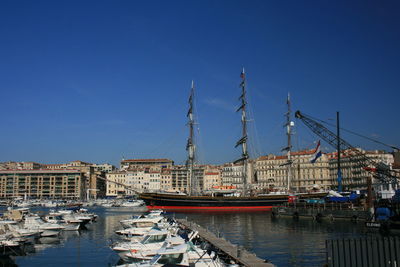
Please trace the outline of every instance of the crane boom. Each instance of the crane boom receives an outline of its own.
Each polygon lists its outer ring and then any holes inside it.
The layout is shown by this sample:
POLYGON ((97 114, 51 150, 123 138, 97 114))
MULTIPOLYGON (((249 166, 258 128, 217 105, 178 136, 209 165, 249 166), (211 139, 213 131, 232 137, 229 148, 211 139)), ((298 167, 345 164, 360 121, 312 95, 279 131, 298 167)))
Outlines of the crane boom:
POLYGON ((340 147, 346 149, 354 149, 354 147, 344 140, 340 138, 338 138, 338 136, 332 132, 327 128, 321 124, 307 116, 303 114, 299 111, 297 111, 296 110, 295 117, 299 119, 316 134, 333 147, 336 148, 339 139, 340 143, 340 147))
POLYGON ((357 157, 359 163, 364 170, 370 169, 371 164, 374 168, 376 175, 375 177, 381 182, 385 184, 392 183, 397 183, 397 177, 391 173, 392 171, 387 165, 381 162, 377 162, 366 156, 365 154, 354 147, 346 141, 336 135, 327 128, 320 123, 314 120, 308 116, 304 114, 296 110, 295 117, 299 119, 316 134, 326 142, 335 148, 340 141, 340 147, 344 150, 351 151, 353 155, 357 157))

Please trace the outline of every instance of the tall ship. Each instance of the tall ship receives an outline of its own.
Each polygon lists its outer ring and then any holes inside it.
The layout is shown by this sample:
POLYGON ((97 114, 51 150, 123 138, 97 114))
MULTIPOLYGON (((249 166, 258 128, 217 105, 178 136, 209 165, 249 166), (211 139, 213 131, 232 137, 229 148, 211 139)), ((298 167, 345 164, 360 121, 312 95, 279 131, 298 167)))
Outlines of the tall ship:
POLYGON ((241 115, 242 134, 235 147, 241 146, 242 152, 240 159, 236 160, 234 164, 242 166, 242 182, 241 189, 234 194, 227 195, 222 192, 215 192, 210 195, 204 195, 200 193, 200 184, 198 178, 195 174, 196 170, 195 165, 195 152, 196 148, 194 140, 194 127, 195 123, 193 102, 194 98, 194 85, 193 80, 189 99, 189 107, 187 115, 189 131, 189 135, 186 147, 188 154, 186 163, 187 173, 187 194, 153 193, 142 193, 138 195, 145 202, 148 209, 161 209, 169 211, 200 211, 204 210, 213 211, 261 211, 270 210, 274 206, 288 202, 289 195, 285 193, 281 194, 274 194, 252 195, 248 185, 248 166, 249 156, 247 142, 248 138, 247 131, 247 119, 246 80, 244 68, 240 75, 241 79, 240 86, 241 90, 240 101, 240 106, 237 110, 241 115))

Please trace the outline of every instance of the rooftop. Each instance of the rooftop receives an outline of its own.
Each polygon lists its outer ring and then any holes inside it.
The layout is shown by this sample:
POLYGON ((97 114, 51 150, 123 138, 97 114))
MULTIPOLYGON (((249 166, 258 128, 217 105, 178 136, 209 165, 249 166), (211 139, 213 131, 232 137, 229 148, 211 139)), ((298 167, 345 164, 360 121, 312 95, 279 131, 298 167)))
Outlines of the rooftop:
POLYGON ((81 173, 81 171, 73 169, 52 170, 44 169, 38 169, 30 170, 32 169, 27 170, 16 169, 12 170, 0 170, 0 174, 5 173, 9 174, 16 173, 36 173, 34 174, 41 173, 81 173))
POLYGON ((173 161, 169 159, 128 159, 120 161, 123 162, 149 162, 147 163, 154 162, 167 162, 172 163, 173 161))

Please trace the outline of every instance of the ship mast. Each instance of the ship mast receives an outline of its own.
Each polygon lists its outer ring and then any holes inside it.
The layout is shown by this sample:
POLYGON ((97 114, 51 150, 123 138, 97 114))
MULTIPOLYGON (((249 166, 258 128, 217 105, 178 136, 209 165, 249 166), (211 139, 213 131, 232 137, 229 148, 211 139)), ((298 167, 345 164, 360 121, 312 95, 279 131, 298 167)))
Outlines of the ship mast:
POLYGON ((288 158, 287 166, 288 170, 287 171, 287 192, 291 191, 290 190, 290 186, 292 173, 292 169, 291 150, 292 146, 291 145, 291 137, 292 133, 291 128, 292 128, 291 115, 291 108, 290 95, 288 92, 287 101, 287 106, 288 110, 286 114, 286 125, 285 125, 287 129, 287 160, 288 158))
POLYGON ((244 67, 240 75, 240 76, 242 80, 240 84, 241 90, 242 88, 242 93, 240 97, 239 96, 239 100, 241 100, 241 105, 237 110, 237 112, 241 111, 242 117, 241 115, 242 129, 242 135, 241 139, 237 142, 235 147, 239 146, 240 144, 242 147, 242 157, 238 160, 235 161, 235 163, 242 161, 243 161, 243 172, 242 176, 243 188, 243 193, 242 191, 243 196, 246 195, 247 191, 247 161, 249 157, 248 155, 247 144, 247 129, 246 106, 247 105, 246 98, 246 84, 244 67))
POLYGON ((186 149, 188 152, 188 157, 186 163, 186 165, 188 169, 188 182, 187 186, 189 195, 196 195, 198 192, 196 177, 195 178, 193 174, 193 170, 195 159, 195 155, 194 132, 194 125, 195 123, 193 113, 193 109, 194 87, 194 83, 192 80, 191 89, 191 90, 189 98, 189 109, 187 114, 188 120, 189 131, 189 135, 186 147, 186 149))

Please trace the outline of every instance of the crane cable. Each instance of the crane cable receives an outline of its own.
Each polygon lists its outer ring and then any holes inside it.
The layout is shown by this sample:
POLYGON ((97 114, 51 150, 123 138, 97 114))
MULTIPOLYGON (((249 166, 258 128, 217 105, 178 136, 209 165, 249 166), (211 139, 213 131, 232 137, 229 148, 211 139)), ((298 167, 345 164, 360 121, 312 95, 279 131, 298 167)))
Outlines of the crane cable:
MULTIPOLYGON (((387 147, 389 147, 395 150, 400 151, 400 148, 396 147, 397 146, 387 144, 369 137, 365 136, 349 130, 339 127, 340 129, 341 130, 366 139, 379 144, 383 145, 387 147)), ((324 123, 333 127, 336 127, 336 125, 316 118, 303 113, 303 114, 312 119, 318 121, 322 123, 324 123)))

